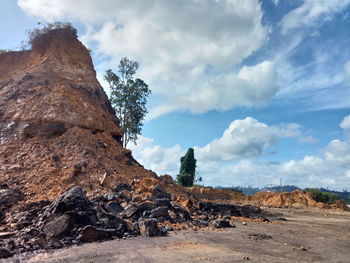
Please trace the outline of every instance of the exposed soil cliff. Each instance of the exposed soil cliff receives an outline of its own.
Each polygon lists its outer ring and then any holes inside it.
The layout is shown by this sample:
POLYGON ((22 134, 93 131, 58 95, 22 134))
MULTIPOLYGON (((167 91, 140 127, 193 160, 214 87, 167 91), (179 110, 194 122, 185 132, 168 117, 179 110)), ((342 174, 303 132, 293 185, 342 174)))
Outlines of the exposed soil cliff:
POLYGON ((123 132, 119 127, 117 119, 105 93, 96 78, 96 74, 88 50, 83 46, 74 33, 63 29, 55 29, 39 37, 33 42, 32 50, 27 51, 9 52, 0 54, 0 184, 7 184, 21 189, 27 200, 52 199, 72 185, 79 185, 90 193, 99 192, 106 188, 112 187, 116 181, 130 181, 131 179, 148 177, 155 178, 155 174, 145 169, 132 158, 130 151, 121 148, 120 141, 123 132))

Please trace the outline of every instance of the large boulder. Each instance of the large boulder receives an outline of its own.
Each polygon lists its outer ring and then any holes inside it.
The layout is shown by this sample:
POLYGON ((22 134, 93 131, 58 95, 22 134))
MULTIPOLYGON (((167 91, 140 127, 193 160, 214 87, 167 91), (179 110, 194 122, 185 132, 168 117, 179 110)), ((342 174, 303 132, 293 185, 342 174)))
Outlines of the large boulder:
POLYGON ((92 208, 92 203, 89 201, 84 192, 79 186, 76 186, 71 188, 54 201, 49 207, 47 211, 51 214, 62 214, 69 211, 70 211, 80 210, 85 211, 92 208))

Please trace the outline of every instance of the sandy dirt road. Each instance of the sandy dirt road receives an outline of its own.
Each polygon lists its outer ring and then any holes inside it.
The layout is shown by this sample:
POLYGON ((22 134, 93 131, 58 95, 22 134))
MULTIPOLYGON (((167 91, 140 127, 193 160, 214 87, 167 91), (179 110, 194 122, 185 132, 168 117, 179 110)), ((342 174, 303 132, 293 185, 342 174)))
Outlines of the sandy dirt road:
POLYGON ((97 243, 92 243, 54 251, 16 257, 1 262, 37 262, 54 263, 83 262, 87 263, 122 262, 157 262, 161 263, 190 262, 314 262, 350 262, 350 212, 308 210, 300 209, 268 209, 274 213, 279 213, 288 220, 275 223, 259 223, 249 222, 245 225, 238 221, 235 222, 236 228, 208 231, 190 231, 170 232, 169 236, 156 238, 136 237, 124 240, 116 240, 97 243))

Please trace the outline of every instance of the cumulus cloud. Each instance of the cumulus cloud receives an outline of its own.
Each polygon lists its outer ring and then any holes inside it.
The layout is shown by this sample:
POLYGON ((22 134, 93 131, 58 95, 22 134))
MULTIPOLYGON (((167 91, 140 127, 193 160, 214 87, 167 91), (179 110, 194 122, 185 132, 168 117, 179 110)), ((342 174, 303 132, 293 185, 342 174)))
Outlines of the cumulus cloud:
POLYGON ((197 155, 200 160, 217 161, 226 161, 256 157, 260 156, 267 147, 274 146, 278 138, 289 138, 299 136, 301 133, 299 124, 290 124, 278 126, 269 126, 264 123, 262 123, 251 117, 247 117, 246 119, 233 121, 230 125, 224 132, 222 137, 214 140, 202 148, 198 147, 195 148, 197 155))
POLYGON ((283 33, 287 33, 290 29, 299 28, 303 26, 313 26, 321 23, 321 19, 324 21, 329 19, 336 13, 342 10, 350 4, 350 0, 331 0, 333 1, 325 0, 320 0, 316 1, 312 0, 304 0, 303 4, 297 8, 292 10, 286 15, 284 17, 281 22, 282 30, 283 33))
POLYGON ((194 113, 202 113, 212 109, 223 110, 227 110, 235 106, 251 106, 265 104, 278 90, 277 80, 278 76, 275 70, 274 62, 269 61, 265 61, 253 66, 244 66, 236 73, 230 73, 218 76, 194 88, 189 87, 176 93, 171 93, 171 97, 166 98, 166 103, 150 110, 149 119, 152 119, 164 114, 177 110, 188 110, 194 113))
POLYGON ((345 130, 350 129, 350 115, 349 115, 345 117, 344 118, 342 121, 341 120, 340 127, 345 130))
MULTIPOLYGON (((271 126, 261 122, 248 116, 245 120, 234 120, 219 139, 215 139, 203 147, 194 147, 199 164, 200 170, 206 173, 211 173, 216 174, 221 168, 221 162, 236 160, 242 160, 261 156, 266 148, 275 145, 278 139, 298 137, 302 134, 300 125, 293 123, 271 126)), ((155 171, 160 174, 167 173, 174 175, 178 172, 179 166, 179 161, 185 150, 178 145, 168 148, 164 148, 154 144, 152 139, 141 136, 136 146, 131 145, 134 157, 147 168, 155 171)))
MULTIPOLYGON (((204 184, 213 186, 218 185, 250 185, 263 186, 267 184, 278 184, 281 177, 283 184, 292 184, 302 187, 329 187, 340 190, 350 187, 350 140, 333 139, 322 151, 320 155, 308 155, 298 160, 292 160, 281 162, 263 161, 253 157, 261 157, 266 148, 274 145, 283 138, 294 138, 298 140, 304 137, 301 127, 296 124, 268 125, 249 117, 245 119, 233 121, 220 138, 212 141, 203 147, 195 147, 195 153, 198 163, 197 173, 204 179, 204 184)), ((179 160, 186 150, 177 145, 167 148, 156 145, 152 139, 141 137, 138 145, 132 147, 135 158, 148 168, 160 174, 168 173, 174 176, 179 172, 179 160)), ((348 119, 348 115, 343 121, 348 119)))
POLYGON ((111 58, 111 64, 117 64, 120 58, 126 56, 141 63, 140 76, 150 85, 154 95, 160 97, 161 103, 151 110, 150 119, 176 110, 187 110, 193 113, 201 113, 213 109, 226 110, 236 106, 252 106, 264 103, 273 97, 278 90, 273 61, 264 61, 255 65, 240 67, 240 63, 247 57, 260 48, 266 39, 268 33, 261 22, 263 14, 259 0, 246 1, 236 0, 219 1, 203 0, 181 0, 177 1, 165 0, 140 1, 104 0, 79 0, 75 1, 65 0, 18 0, 19 6, 28 13, 48 20, 74 18, 86 26, 87 32, 82 38, 84 42, 96 45, 94 51, 111 58))
POLYGON ((177 145, 169 148, 164 148, 154 144, 154 140, 146 137, 140 136, 137 142, 137 145, 131 144, 130 147, 133 153, 134 158, 140 162, 145 168, 150 169, 154 171, 160 175, 163 174, 174 174, 178 173, 179 167, 179 161, 182 154, 181 146, 177 145))

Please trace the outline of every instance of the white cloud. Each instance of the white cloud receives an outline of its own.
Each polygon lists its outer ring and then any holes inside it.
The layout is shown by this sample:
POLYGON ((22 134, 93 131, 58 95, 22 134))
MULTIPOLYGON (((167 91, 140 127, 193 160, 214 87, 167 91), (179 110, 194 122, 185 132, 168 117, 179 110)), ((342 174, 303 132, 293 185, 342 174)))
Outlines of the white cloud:
POLYGON ((340 127, 345 130, 350 129, 350 115, 349 115, 345 117, 344 118, 340 124, 340 127))
MULTIPOLYGON (((321 156, 309 155, 299 160, 291 160, 280 163, 276 162, 264 162, 250 158, 261 156, 266 148, 275 144, 279 139, 288 138, 304 138, 300 126, 296 124, 276 125, 270 126, 249 117, 242 120, 235 120, 224 132, 222 137, 214 140, 203 147, 195 147, 195 156, 198 162, 197 174, 203 178, 204 184, 214 186, 218 185, 229 186, 248 185, 263 186, 269 184, 278 184, 281 177, 283 184, 292 184, 302 187, 328 187, 340 190, 350 188, 350 141, 332 140, 323 150, 321 156)), ((132 147, 134 157, 146 167, 160 174, 168 173, 174 176, 178 173, 180 157, 184 154, 184 150, 178 145, 168 148, 164 148, 154 144, 152 139, 141 137, 137 147, 132 147)))
POLYGON ((336 13, 342 10, 350 4, 350 0, 331 0, 333 1, 325 0, 304 0, 303 4, 297 8, 291 11, 286 15, 284 17, 281 22, 282 30, 283 33, 287 33, 290 29, 299 28, 303 26, 311 26, 318 25, 322 23, 321 19, 324 21, 329 19, 336 13))
MULTIPOLYGON (((242 160, 261 156, 266 148, 275 145, 278 139, 285 138, 291 138, 301 136, 301 127, 297 124, 292 123, 275 126, 269 126, 260 122, 253 118, 247 117, 246 119, 233 121, 229 127, 224 132, 221 138, 215 139, 203 147, 194 147, 198 164, 199 170, 205 174, 217 174, 218 171, 223 169, 221 162, 236 160, 242 160)), ((184 154, 184 150, 178 145, 168 148, 164 148, 154 144, 153 139, 146 138, 141 136, 138 142, 137 146, 131 145, 134 157, 148 169, 150 169, 160 174, 166 173, 174 175, 178 173, 180 157, 184 154)))
POLYGON ((269 126, 260 122, 253 118, 247 117, 246 119, 233 121, 230 125, 224 132, 222 137, 214 140, 202 148, 196 146, 195 150, 199 159, 203 161, 226 161, 256 157, 260 156, 267 147, 274 146, 278 138, 286 138, 295 137, 301 134, 300 126, 296 124, 289 124, 281 126, 269 126))
POLYGON ((140 162, 146 169, 150 169, 154 171, 160 175, 163 174, 170 174, 174 175, 178 173, 179 167, 179 161, 182 154, 181 146, 177 145, 169 148, 163 148, 158 145, 154 145, 154 140, 146 137, 140 136, 137 142, 136 147, 134 144, 130 144, 130 149, 132 150, 134 158, 140 162))
POLYGON ((187 87, 187 89, 171 93, 165 99, 166 103, 150 110, 149 119, 152 119, 169 112, 177 110, 188 110, 194 113, 202 113, 212 109, 223 110, 227 110, 236 106, 252 106, 264 104, 275 95, 279 88, 277 84, 276 85, 278 76, 276 72, 274 63, 270 61, 265 61, 253 66, 243 66, 238 73, 230 73, 217 76, 196 87, 187 87))
POLYGON ((261 23, 263 14, 258 0, 245 1, 237 0, 216 1, 180 0, 176 1, 168 0, 135 1, 109 0, 78 0, 74 1, 66 0, 18 0, 18 5, 29 14, 38 16, 48 20, 73 18, 86 26, 87 32, 81 39, 96 46, 95 51, 111 58, 111 62, 116 65, 121 57, 127 57, 140 62, 140 76, 149 84, 155 96, 159 96, 161 103, 151 110, 150 119, 177 110, 187 110, 193 113, 201 113, 213 109, 226 110, 236 106, 253 106, 265 103, 274 96, 278 89, 276 82, 276 74, 273 62, 265 61, 252 66, 239 68, 242 60, 260 48, 266 39, 268 33, 261 23))

